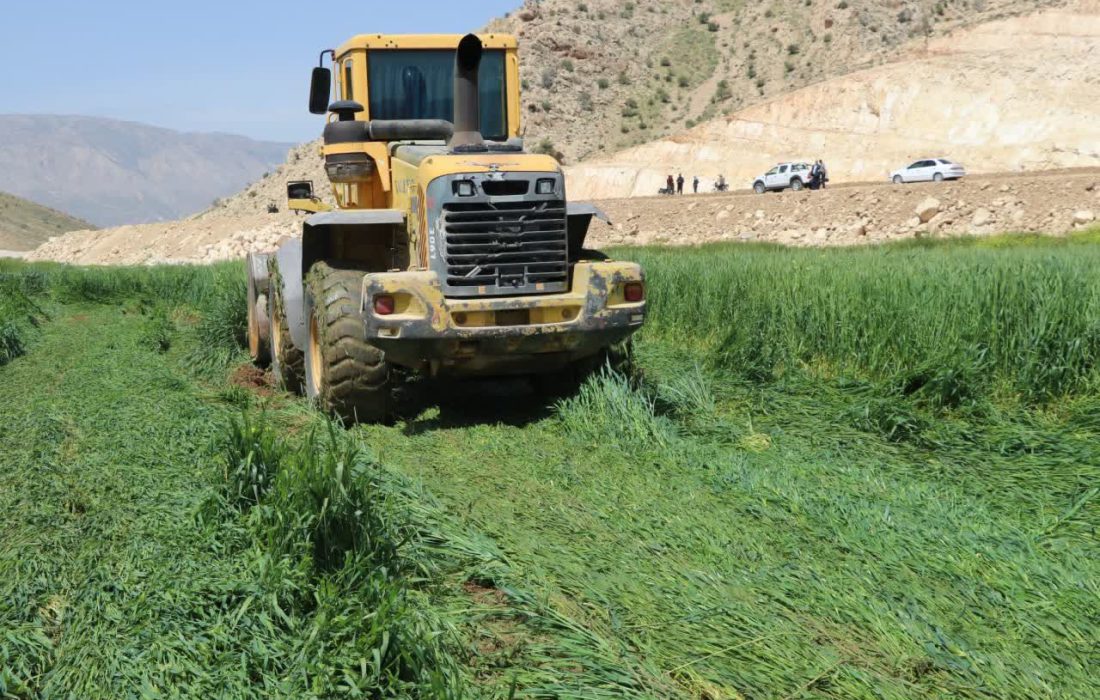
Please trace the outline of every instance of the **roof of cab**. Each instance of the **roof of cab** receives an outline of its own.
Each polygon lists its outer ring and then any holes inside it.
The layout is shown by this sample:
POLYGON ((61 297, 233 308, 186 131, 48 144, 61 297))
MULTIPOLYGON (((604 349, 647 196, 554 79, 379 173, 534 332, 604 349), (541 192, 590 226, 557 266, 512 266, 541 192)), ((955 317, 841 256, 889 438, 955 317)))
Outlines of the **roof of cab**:
MULTIPOLYGON (((361 34, 352 37, 335 50, 337 58, 353 50, 418 49, 456 49, 464 34, 405 34, 401 35, 385 34, 361 34)), ((518 43, 514 35, 493 33, 491 34, 477 34, 486 49, 517 49, 518 43)))

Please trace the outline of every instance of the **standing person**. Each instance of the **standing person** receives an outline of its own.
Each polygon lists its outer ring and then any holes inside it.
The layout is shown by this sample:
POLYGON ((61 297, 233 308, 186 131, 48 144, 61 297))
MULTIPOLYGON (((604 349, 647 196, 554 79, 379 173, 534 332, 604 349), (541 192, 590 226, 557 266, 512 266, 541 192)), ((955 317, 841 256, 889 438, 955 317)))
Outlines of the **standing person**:
POLYGON ((820 177, 820 187, 824 189, 828 180, 827 169, 823 161, 819 159, 818 162, 820 177))
POLYGON ((666 181, 666 190, 667 194, 674 194, 675 190, 675 186, 673 176, 669 174, 666 181))
POLYGON ((698 192, 700 181, 699 177, 696 175, 693 179, 693 191, 697 194, 698 192))
POLYGON ((811 179, 811 190, 819 189, 821 185, 820 160, 817 160, 811 167, 810 173, 811 179))
POLYGON ((685 180, 682 174, 678 174, 677 181, 676 180, 677 188, 677 194, 683 195, 683 188, 685 180))

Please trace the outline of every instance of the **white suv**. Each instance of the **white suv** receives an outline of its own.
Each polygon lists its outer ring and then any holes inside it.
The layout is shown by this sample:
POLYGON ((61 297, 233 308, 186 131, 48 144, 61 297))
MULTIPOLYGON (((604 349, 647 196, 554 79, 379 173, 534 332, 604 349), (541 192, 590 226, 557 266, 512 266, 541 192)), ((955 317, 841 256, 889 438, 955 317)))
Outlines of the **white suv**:
POLYGON ((895 184, 926 181, 934 181, 939 182, 945 180, 963 178, 966 174, 965 167, 943 158, 931 158, 916 161, 910 165, 891 173, 890 179, 895 184))
POLYGON ((754 181, 753 188, 758 195, 770 190, 778 191, 788 188, 797 191, 810 184, 810 172, 811 166, 807 163, 796 162, 792 163, 780 163, 754 181))

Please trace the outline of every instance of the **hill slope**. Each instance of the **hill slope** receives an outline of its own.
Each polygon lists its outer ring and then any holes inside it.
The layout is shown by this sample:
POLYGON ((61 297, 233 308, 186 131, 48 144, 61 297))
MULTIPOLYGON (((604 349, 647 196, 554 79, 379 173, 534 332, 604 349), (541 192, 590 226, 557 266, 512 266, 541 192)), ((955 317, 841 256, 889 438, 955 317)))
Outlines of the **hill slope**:
POLYGON ((916 158, 943 155, 962 161, 972 172, 1032 171, 1055 168, 1100 166, 1100 83, 1095 74, 1096 57, 1100 54, 1100 1, 1082 0, 1067 8, 1051 9, 1024 16, 985 23, 926 43, 902 60, 810 86, 706 123, 688 131, 571 168, 570 183, 572 197, 595 198, 654 194, 669 171, 702 176, 708 189, 710 178, 722 173, 737 187, 749 187, 753 178, 779 160, 825 158, 833 181, 885 179, 888 173, 916 158))
POLYGON ((0 192, 0 250, 17 251, 31 250, 43 243, 51 237, 71 231, 92 228, 89 223, 63 213, 7 193, 0 192))
POLYGON ((0 189, 71 213, 101 226, 179 218, 209 206, 212 200, 236 192, 285 158, 289 144, 261 142, 235 135, 184 133, 147 125, 100 118, 70 116, 0 115, 0 189))
POLYGON ((519 11, 490 25, 493 30, 518 34, 522 49, 523 106, 528 139, 546 150, 560 151, 569 163, 644 143, 714 117, 757 104, 794 89, 893 60, 903 49, 967 26, 1065 4, 1056 0, 843 0, 749 3, 738 0, 671 0, 661 3, 622 2, 618 0, 528 0, 519 11))

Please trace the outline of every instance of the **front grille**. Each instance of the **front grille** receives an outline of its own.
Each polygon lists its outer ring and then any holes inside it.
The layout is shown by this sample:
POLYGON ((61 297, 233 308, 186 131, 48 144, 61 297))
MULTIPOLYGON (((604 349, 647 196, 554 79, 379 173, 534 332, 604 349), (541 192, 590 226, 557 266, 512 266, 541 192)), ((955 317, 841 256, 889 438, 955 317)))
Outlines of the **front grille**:
POLYGON ((470 296, 482 293, 479 288, 484 287, 487 294, 504 294, 563 291, 567 288, 568 258, 565 203, 557 199, 519 202, 500 202, 448 203, 443 206, 444 258, 446 269, 446 285, 453 294, 470 296))

